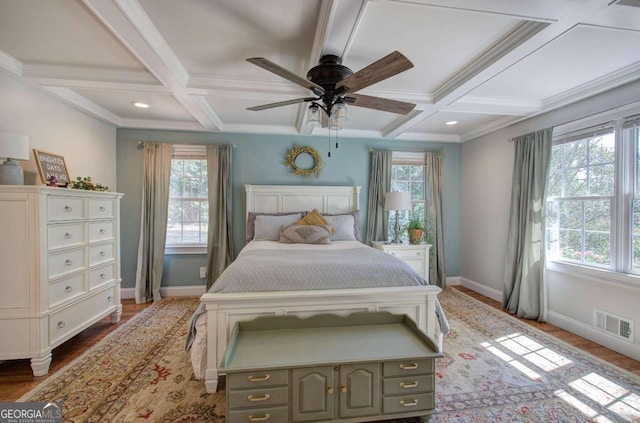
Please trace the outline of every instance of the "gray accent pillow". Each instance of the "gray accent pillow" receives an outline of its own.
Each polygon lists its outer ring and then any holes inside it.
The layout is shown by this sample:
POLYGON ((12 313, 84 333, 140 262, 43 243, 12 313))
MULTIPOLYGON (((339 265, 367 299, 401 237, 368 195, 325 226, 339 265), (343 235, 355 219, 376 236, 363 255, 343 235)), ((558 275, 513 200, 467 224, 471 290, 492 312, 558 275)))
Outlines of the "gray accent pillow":
POLYGON ((280 235, 279 243, 291 244, 295 243, 310 244, 331 244, 331 225, 291 225, 289 226, 283 226, 280 235))
POLYGON ((246 226, 246 243, 254 239, 255 231, 255 220, 257 216, 281 216, 294 215, 298 216, 297 221, 304 215, 304 212, 293 212, 271 213, 265 213, 249 212, 248 214, 246 226))
POLYGON ((331 216, 325 215, 324 218, 328 221, 330 225, 334 227, 335 231, 331 236, 331 241, 337 241, 356 240, 354 228, 354 217, 350 214, 346 215, 339 215, 331 216))
POLYGON ((328 220, 330 216, 353 216, 353 235, 357 241, 362 242, 360 230, 359 210, 350 213, 338 214, 322 214, 328 220))
POLYGON ((258 215, 255 219, 255 230, 253 240, 267 240, 278 241, 280 238, 280 233, 282 226, 291 225, 293 224, 302 218, 302 213, 295 213, 297 214, 292 214, 276 216, 268 215, 258 215))

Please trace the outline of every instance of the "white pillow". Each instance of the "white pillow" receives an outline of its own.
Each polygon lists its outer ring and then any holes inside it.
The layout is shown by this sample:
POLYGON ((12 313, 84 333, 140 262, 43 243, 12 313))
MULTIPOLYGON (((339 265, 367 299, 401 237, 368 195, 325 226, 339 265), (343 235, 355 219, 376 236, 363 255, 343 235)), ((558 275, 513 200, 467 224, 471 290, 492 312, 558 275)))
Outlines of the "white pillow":
POLYGON ((354 232, 354 217, 351 215, 339 215, 333 216, 326 215, 322 216, 329 222, 329 224, 335 228, 335 232, 331 235, 331 240, 334 241, 356 240, 354 232))
POLYGON ((298 214, 285 215, 281 216, 261 215, 256 216, 255 221, 255 230, 253 240, 266 240, 279 241, 281 228, 285 225, 290 225, 296 222, 302 218, 302 213, 296 213, 298 214))

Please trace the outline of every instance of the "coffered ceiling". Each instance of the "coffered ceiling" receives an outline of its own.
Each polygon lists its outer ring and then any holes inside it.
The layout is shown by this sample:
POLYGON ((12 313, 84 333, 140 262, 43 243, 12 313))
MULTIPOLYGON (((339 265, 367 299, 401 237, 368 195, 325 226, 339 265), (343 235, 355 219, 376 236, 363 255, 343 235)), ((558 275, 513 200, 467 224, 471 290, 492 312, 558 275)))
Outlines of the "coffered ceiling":
POLYGON ((463 142, 531 116, 543 113, 640 78, 640 0, 201 0, 0 0, 0 69, 41 88, 82 111, 118 127, 223 132, 294 134, 324 134, 326 129, 305 125, 306 104, 297 104, 255 112, 246 107, 310 96, 310 91, 246 61, 249 57, 264 57, 301 76, 325 54, 341 55, 344 65, 356 71, 394 51, 400 51, 413 62, 414 68, 358 91, 363 94, 415 103, 417 108, 405 115, 348 106, 348 120, 340 136, 372 137, 451 142, 463 142), (148 109, 133 108, 134 100, 150 104, 148 109))

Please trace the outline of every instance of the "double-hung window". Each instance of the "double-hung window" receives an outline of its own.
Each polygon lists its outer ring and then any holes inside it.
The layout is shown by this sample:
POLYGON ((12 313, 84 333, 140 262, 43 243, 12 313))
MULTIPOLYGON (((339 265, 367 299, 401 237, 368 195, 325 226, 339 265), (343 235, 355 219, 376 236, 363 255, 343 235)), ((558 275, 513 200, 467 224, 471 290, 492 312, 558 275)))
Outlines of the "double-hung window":
POLYGON ((596 268, 622 274, 640 275, 640 117, 617 118, 612 122, 555 137, 553 142, 547 189, 546 243, 548 260, 577 265, 587 268, 596 268))
POLYGON ((167 231, 165 252, 170 254, 201 253, 206 253, 208 222, 208 195, 206 151, 204 146, 196 145, 174 145, 171 167, 167 231))
MULTIPOLYGON (((391 191, 411 192, 411 210, 407 211, 400 211, 398 221, 400 227, 404 226, 411 218, 425 219, 426 199, 424 153, 402 152, 392 152, 392 159, 391 191)), ((395 224, 395 212, 389 214, 388 219, 389 239, 394 237, 393 229, 395 224)))

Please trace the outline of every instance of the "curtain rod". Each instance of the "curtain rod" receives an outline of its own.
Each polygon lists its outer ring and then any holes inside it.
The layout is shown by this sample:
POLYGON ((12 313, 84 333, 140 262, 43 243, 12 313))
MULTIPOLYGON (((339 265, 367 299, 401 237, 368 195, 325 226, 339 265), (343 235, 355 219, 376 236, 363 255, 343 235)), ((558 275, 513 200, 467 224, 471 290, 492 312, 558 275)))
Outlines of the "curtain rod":
MULTIPOLYGON (((142 149, 144 146, 145 141, 138 141, 137 144, 137 149, 142 149)), ((184 145, 200 145, 204 146, 209 145, 220 145, 218 144, 181 144, 184 145)), ((236 148, 236 145, 234 144, 233 143, 232 148, 236 148)), ((179 143, 178 145, 180 145, 179 143)))
POLYGON ((442 156, 446 156, 444 151, 422 151, 402 150, 382 150, 373 148, 369 148, 369 152, 378 151, 389 151, 401 153, 433 153, 438 154, 442 156))

